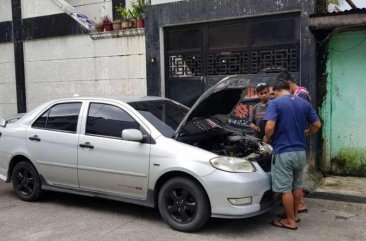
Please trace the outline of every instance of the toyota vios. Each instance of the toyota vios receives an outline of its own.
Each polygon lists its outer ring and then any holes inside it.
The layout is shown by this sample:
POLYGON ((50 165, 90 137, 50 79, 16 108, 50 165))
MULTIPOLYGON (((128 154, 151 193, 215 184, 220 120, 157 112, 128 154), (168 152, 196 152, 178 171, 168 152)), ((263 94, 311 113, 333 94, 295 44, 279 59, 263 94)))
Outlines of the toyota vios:
POLYGON ((163 219, 175 230, 191 232, 200 229, 210 217, 231 218, 245 218, 263 213, 271 209, 270 163, 272 148, 259 140, 237 131, 229 129, 225 122, 229 113, 245 94, 247 80, 239 76, 233 76, 222 80, 202 95, 191 109, 168 99, 157 97, 132 97, 120 99, 92 98, 73 98, 51 101, 40 106, 26 114, 12 119, 2 119, 0 125, 0 179, 12 183, 15 192, 23 201, 33 201, 38 199, 42 190, 52 190, 106 198, 158 208, 163 219))

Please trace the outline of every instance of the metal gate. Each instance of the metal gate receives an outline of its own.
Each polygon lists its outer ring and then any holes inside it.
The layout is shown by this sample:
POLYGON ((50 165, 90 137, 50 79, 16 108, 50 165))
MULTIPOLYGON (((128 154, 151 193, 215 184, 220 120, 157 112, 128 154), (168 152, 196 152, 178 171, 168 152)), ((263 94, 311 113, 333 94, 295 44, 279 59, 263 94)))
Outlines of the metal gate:
POLYGON ((261 69, 269 67, 283 67, 294 73, 298 73, 300 68, 299 58, 300 52, 300 26, 298 14, 279 15, 233 20, 171 27, 165 28, 165 84, 166 96, 187 105, 191 106, 203 92, 225 76, 236 74, 257 74, 261 69))

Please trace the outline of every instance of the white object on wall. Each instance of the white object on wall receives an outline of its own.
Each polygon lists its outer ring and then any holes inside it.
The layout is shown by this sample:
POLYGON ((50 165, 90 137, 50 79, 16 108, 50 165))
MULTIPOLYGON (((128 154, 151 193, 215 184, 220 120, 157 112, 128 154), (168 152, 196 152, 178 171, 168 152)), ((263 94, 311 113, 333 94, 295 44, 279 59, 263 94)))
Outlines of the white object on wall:
POLYGON ((88 30, 94 26, 96 24, 91 20, 84 14, 78 12, 77 9, 72 6, 68 3, 63 0, 51 0, 58 6, 66 13, 88 30))

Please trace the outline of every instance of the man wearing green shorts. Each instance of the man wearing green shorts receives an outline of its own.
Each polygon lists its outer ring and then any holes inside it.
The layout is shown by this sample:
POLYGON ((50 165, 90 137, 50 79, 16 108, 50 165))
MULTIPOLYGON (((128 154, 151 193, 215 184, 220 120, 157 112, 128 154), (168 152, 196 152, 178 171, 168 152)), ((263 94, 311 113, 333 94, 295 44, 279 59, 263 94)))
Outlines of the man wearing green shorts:
POLYGON ((272 188, 274 192, 280 193, 286 216, 286 219, 279 219, 272 222, 274 226, 293 230, 297 229, 297 208, 302 196, 303 180, 303 171, 306 161, 306 148, 305 135, 310 135, 317 132, 321 126, 319 118, 311 105, 300 97, 291 94, 288 82, 284 81, 280 81, 275 84, 273 88, 276 98, 269 103, 264 118, 266 122, 264 142, 272 143, 273 147, 272 174, 272 188))

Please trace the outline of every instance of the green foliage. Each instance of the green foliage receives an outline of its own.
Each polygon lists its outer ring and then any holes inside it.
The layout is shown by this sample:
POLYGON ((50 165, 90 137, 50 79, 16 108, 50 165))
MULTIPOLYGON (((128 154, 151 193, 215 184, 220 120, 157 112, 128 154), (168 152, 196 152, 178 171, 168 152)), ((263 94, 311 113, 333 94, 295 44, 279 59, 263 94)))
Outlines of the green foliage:
POLYGON ((137 1, 133 1, 131 5, 131 12, 135 18, 143 18, 144 16, 144 12, 146 8, 150 5, 150 1, 148 0, 135 0, 137 1))
POLYGON ((118 15, 119 18, 123 20, 126 20, 130 18, 129 11, 130 10, 128 10, 121 4, 118 6, 116 6, 116 11, 118 15))
POLYGON ((116 6, 116 11, 118 15, 118 18, 125 20, 130 19, 143 18, 145 9, 150 5, 150 1, 148 0, 136 0, 132 2, 131 7, 130 9, 125 8, 121 3, 119 6, 116 6))

